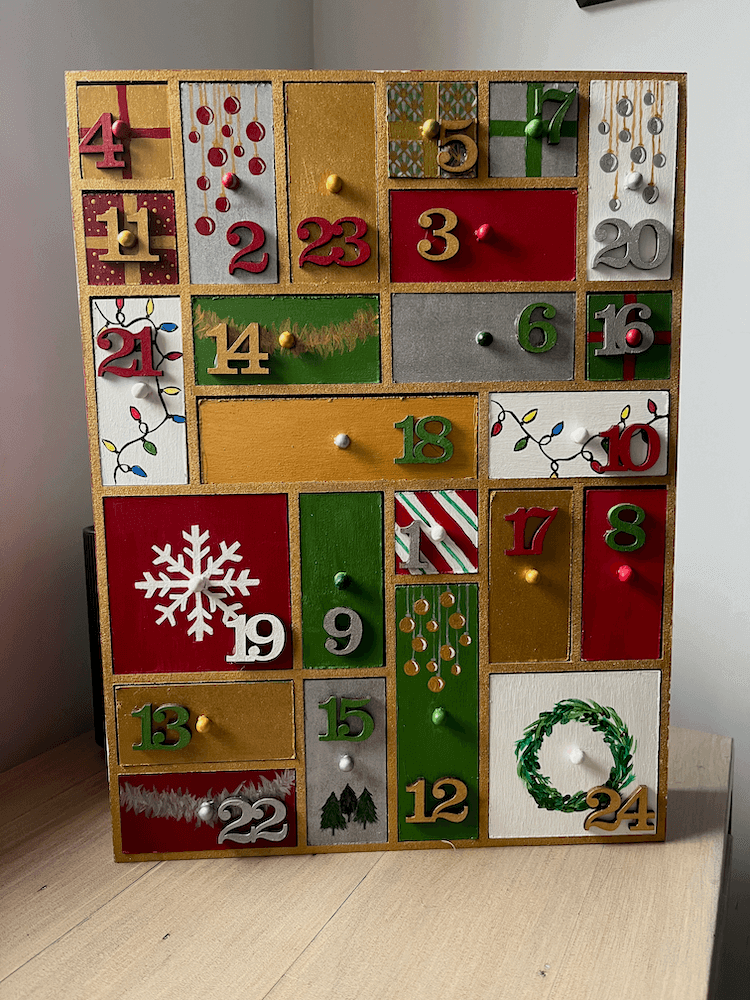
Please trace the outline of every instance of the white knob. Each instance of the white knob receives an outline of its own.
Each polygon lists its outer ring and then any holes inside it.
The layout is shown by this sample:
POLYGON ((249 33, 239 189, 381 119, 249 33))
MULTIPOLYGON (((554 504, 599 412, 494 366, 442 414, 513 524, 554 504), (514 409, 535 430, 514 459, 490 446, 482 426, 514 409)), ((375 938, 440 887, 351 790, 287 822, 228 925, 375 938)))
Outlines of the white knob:
POLYGON ((210 821, 213 817, 213 804, 209 801, 203 801, 198 808, 198 815, 200 819, 206 822, 210 821))
POLYGON ((578 444, 583 444, 590 436, 586 427, 578 427, 571 432, 570 435, 571 440, 578 444))
POLYGON ((643 175, 638 171, 632 171, 625 177, 625 186, 630 190, 635 190, 643 183, 643 175))
POLYGON ((584 760, 585 754, 579 747, 573 747, 568 750, 568 755, 571 762, 576 765, 580 764, 584 760))
POLYGON ((334 443, 337 447, 341 449, 345 449, 349 447, 351 443, 351 441, 348 435, 344 433, 340 433, 334 437, 334 443))
POLYGON ((434 525, 430 530, 430 536, 433 541, 438 542, 443 541, 446 537, 446 530, 443 526, 439 525, 434 525))
POLYGON ((151 389, 149 385, 139 381, 132 384, 131 391, 132 395, 136 398, 143 399, 147 397, 151 394, 151 389))
POLYGON ((343 755, 339 760, 339 769, 345 772, 351 771, 354 767, 354 762, 353 758, 349 755, 343 755))

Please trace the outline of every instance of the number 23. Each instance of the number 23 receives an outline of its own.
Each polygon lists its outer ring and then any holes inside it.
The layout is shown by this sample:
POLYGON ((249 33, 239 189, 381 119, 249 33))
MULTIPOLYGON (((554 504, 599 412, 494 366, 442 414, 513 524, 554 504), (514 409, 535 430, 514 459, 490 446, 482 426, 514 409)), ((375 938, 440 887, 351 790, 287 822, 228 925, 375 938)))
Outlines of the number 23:
POLYGON ((311 223, 319 228, 319 236, 305 247, 299 257, 299 266, 303 267, 307 263, 328 266, 334 263, 344 267, 351 267, 363 264, 370 258, 371 248, 363 238, 367 233, 367 223, 359 217, 343 217, 332 223, 322 217, 310 217, 301 221, 297 228, 297 236, 304 241, 311 239, 311 232, 308 227, 311 223), (356 248, 356 255, 350 259, 344 259, 344 247, 332 247, 329 254, 316 254, 312 251, 328 244, 335 237, 344 236, 344 242, 356 248), (354 228, 354 232, 344 235, 343 223, 350 223, 354 228))

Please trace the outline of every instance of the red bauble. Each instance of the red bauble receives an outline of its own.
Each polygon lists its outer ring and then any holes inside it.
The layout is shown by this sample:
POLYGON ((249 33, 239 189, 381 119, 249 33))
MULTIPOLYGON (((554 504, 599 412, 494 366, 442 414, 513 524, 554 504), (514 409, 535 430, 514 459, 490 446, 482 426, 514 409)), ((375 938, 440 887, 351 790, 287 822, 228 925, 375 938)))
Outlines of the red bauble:
POLYGON ((227 124, 222 126, 221 132, 223 136, 228 137, 232 135, 233 130, 231 126, 227 124))
POLYGON ((223 107, 226 113, 231 114, 235 114, 239 111, 241 106, 238 98, 231 95, 225 99, 223 107))
POLYGON ((265 128, 259 121, 254 121, 249 123, 246 129, 247 138, 252 142, 261 142, 265 136, 265 128))
POLYGON ((210 217, 204 216, 197 219, 195 226, 196 229, 200 235, 209 236, 215 231, 215 223, 210 217))
POLYGON ((207 157, 210 164, 215 167, 221 167, 226 163, 228 158, 226 150, 218 146, 213 146, 208 152, 207 157))
POLYGON ((211 123, 214 118, 214 114, 211 108, 207 106, 200 106, 196 112, 196 117, 199 123, 205 126, 211 123))
POLYGON ((215 206, 218 212, 225 213, 229 210, 230 206, 229 200, 223 196, 216 199, 215 206))
POLYGON ((255 156, 249 160, 248 165, 251 174, 256 175, 262 174, 266 169, 266 164, 262 158, 255 156))
POLYGON ((200 142, 200 136, 199 132, 195 130, 191 130, 188 137, 191 143, 196 144, 200 142))
POLYGON ((209 178, 205 175, 201 175, 197 180, 197 186, 200 190, 205 191, 210 188, 210 182, 209 178))
POLYGON ((244 156, 244 151, 245 153, 244 147, 240 145, 236 145, 234 148, 234 152, 235 156, 240 157, 244 156))

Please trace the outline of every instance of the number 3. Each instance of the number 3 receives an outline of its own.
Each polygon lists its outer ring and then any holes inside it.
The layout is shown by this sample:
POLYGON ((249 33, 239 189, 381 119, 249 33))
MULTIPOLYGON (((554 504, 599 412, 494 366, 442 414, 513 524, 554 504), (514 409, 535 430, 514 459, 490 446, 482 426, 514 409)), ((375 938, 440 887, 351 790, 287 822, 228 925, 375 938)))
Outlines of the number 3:
POLYGON ((459 239, 452 233, 458 223, 458 218, 454 212, 444 208, 434 208, 426 211, 419 216, 418 223, 420 227, 431 230, 431 235, 442 239, 446 243, 441 253, 433 253, 433 244, 429 238, 420 240, 417 245, 417 251, 425 259, 436 262, 450 259, 455 256, 460 248, 459 239), (432 220, 435 215, 443 217, 444 223, 442 227, 436 228, 432 220))

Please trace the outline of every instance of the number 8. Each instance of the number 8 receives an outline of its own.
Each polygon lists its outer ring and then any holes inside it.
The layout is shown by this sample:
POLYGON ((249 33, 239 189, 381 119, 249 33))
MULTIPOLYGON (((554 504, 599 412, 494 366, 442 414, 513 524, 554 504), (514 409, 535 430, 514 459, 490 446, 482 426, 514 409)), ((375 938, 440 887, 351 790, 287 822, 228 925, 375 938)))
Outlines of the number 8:
POLYGON ((338 656, 351 654, 357 649, 362 639, 363 631, 363 625, 362 620, 358 613, 349 608, 343 607, 337 607, 329 610, 325 615, 323 622, 323 627, 329 637, 325 642, 325 648, 331 653, 338 656), (337 626, 336 621, 339 615, 346 615, 349 619, 348 625, 342 630, 337 626), (349 639, 345 646, 339 648, 336 639, 349 639))

